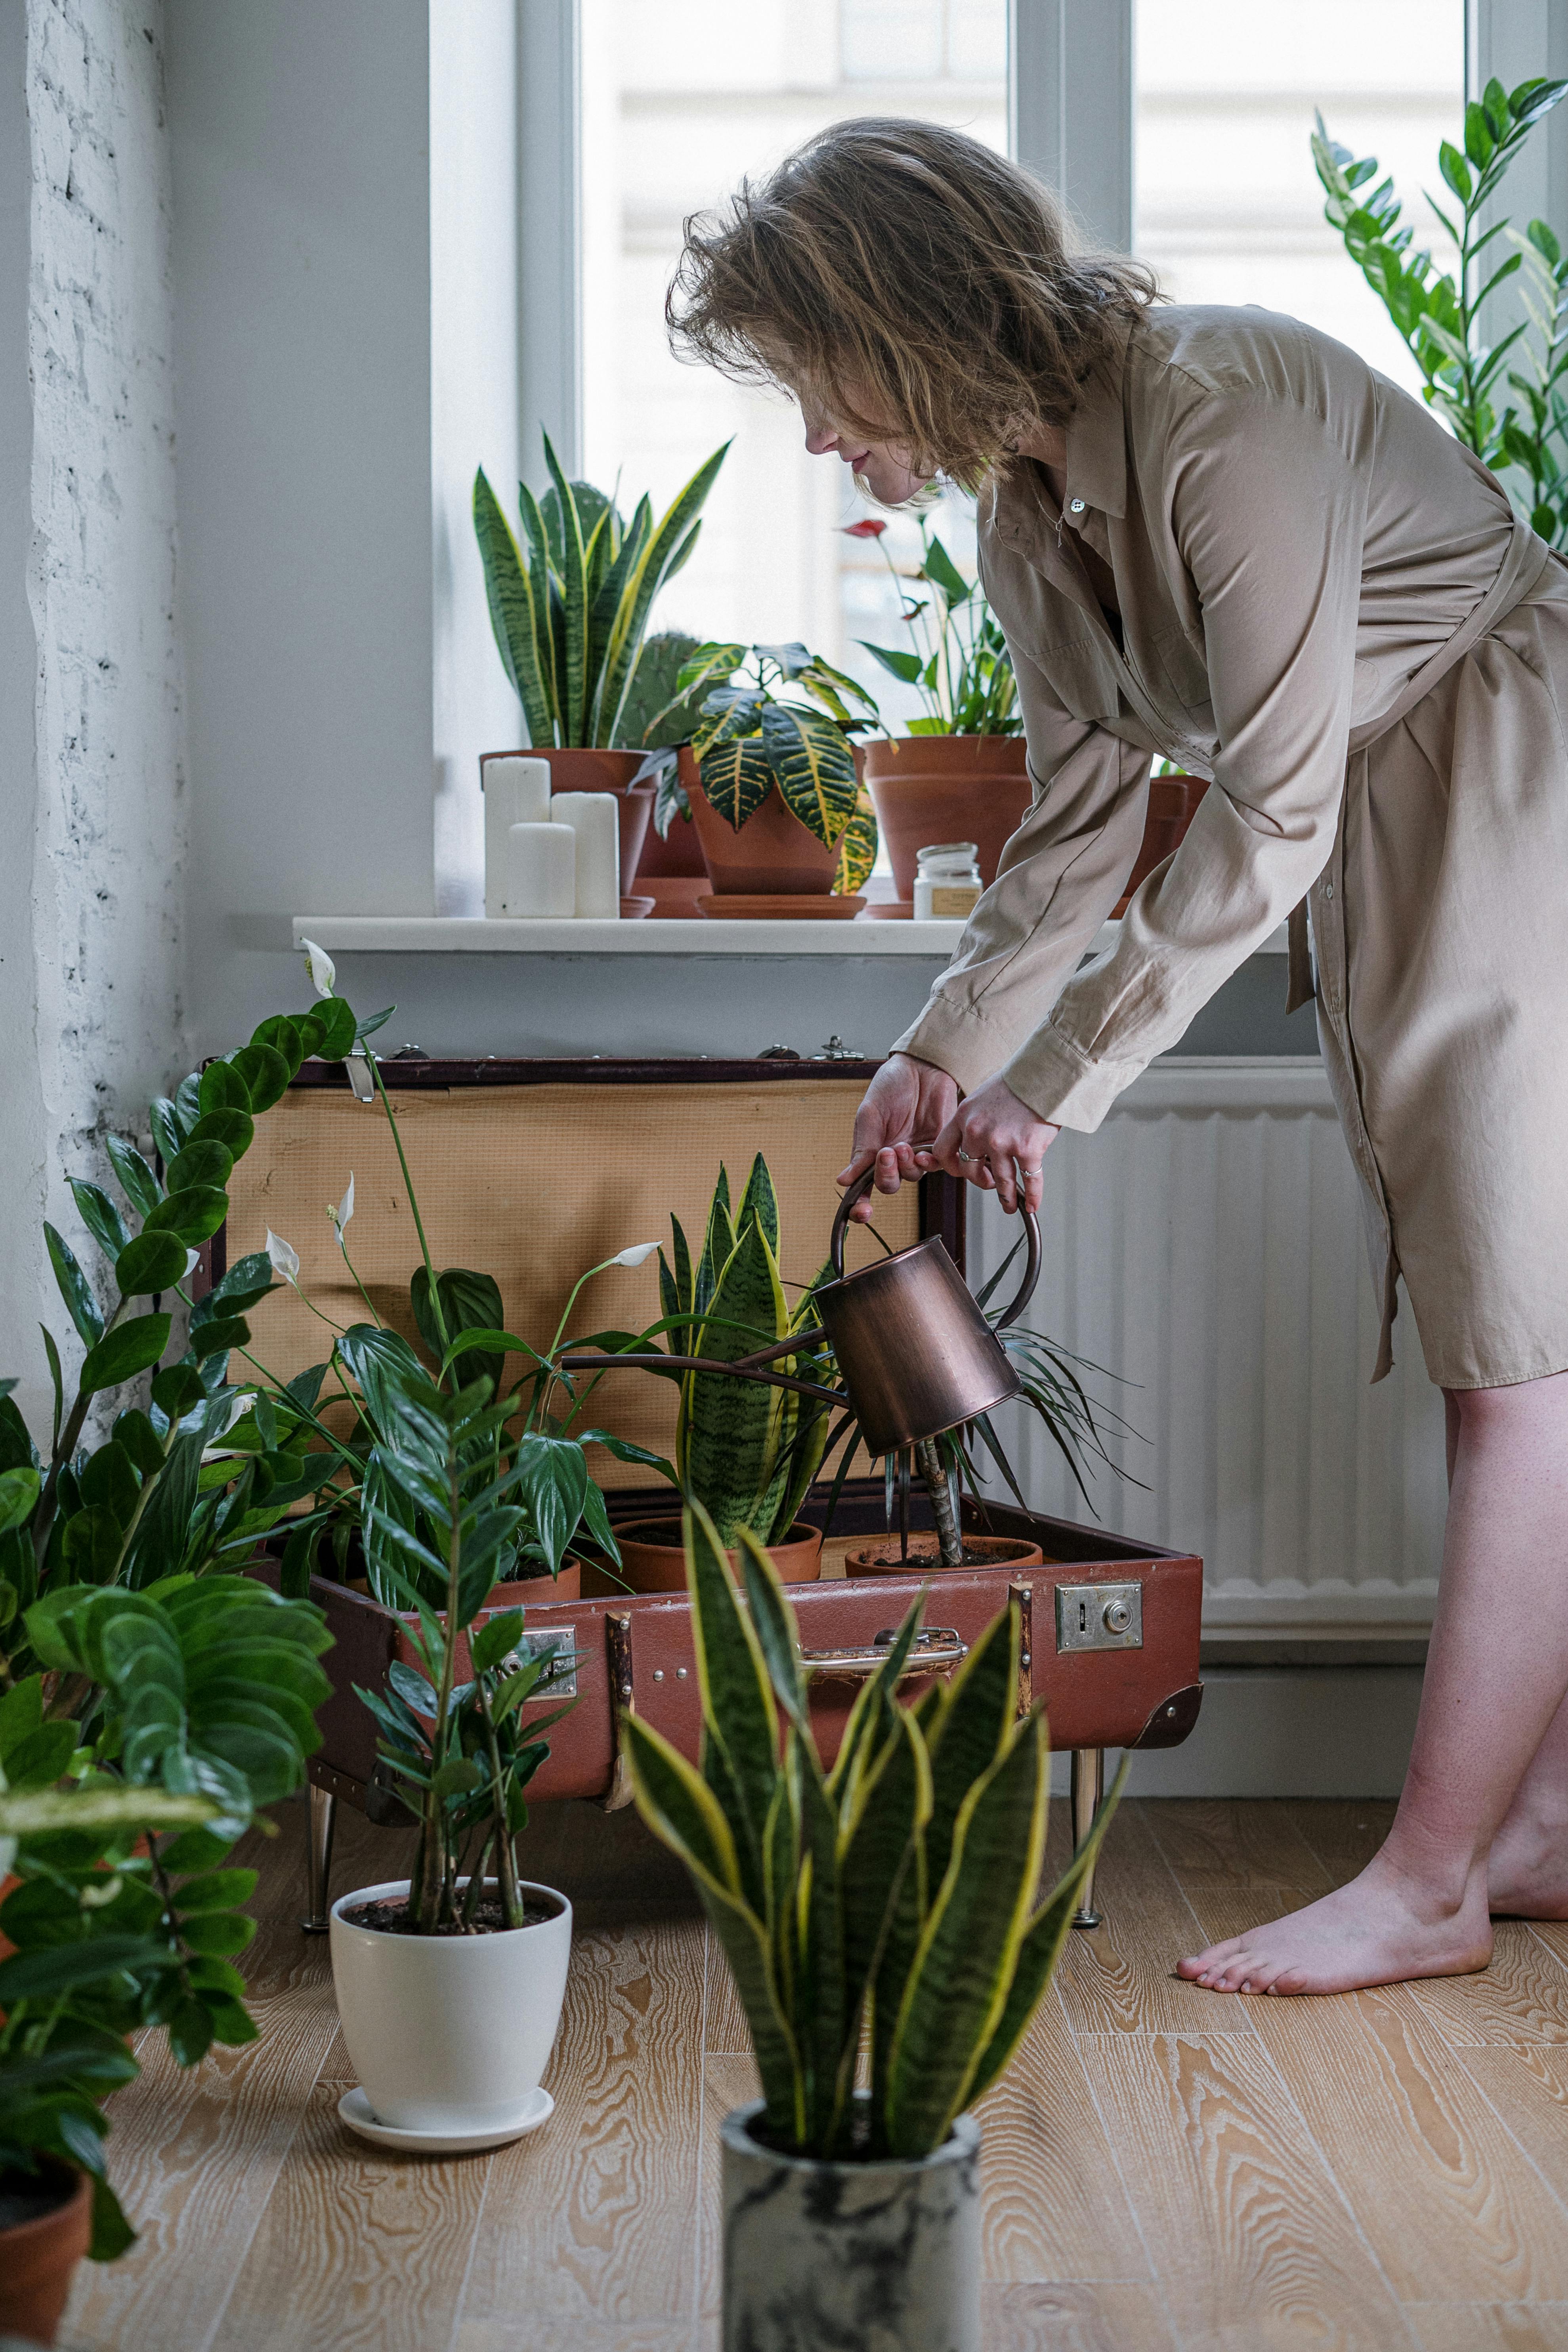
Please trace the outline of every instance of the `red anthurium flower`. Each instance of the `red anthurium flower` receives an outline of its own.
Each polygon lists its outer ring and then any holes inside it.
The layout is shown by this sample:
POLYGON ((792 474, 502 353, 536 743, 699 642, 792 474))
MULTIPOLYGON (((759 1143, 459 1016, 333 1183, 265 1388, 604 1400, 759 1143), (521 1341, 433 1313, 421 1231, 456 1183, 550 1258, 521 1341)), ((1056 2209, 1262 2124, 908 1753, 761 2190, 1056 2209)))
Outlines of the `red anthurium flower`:
POLYGON ((867 518, 842 528, 843 534, 859 539, 875 539, 883 534, 888 527, 884 520, 867 518))

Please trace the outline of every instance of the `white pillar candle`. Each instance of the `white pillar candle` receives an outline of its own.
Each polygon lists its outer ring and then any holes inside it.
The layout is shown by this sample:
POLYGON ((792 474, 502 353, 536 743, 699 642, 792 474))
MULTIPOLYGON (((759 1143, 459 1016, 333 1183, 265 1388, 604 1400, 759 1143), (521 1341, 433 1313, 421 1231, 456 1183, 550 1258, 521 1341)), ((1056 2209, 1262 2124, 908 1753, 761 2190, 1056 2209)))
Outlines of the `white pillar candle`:
POLYGON ((517 823, 509 827, 499 914, 504 919, 531 919, 570 918, 574 912, 576 848, 577 837, 572 826, 547 823, 517 823))
POLYGON ((576 835, 575 912, 579 918, 619 919, 619 805, 616 794, 578 792, 554 796, 549 804, 552 823, 570 825, 576 835))
POLYGON ((480 765, 485 805, 485 914, 492 919, 501 916, 510 866, 509 832, 513 824, 544 824, 550 820, 551 772, 548 762, 536 758, 516 756, 489 759, 480 765))

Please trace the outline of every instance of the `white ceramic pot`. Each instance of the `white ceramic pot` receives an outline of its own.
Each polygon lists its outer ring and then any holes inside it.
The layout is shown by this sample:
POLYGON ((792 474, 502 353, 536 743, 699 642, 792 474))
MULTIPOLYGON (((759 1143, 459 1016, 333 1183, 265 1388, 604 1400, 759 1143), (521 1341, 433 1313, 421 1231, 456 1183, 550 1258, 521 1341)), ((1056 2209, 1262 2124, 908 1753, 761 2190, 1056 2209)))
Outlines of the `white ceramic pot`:
POLYGON ((479 1936, 430 1937, 382 1932, 352 1925, 343 1915, 362 1904, 406 1896, 407 1880, 368 1886, 341 1897, 330 1913, 330 1940, 336 1999, 349 2055, 374 2115, 382 2123, 400 2129, 453 2134, 503 2128, 526 2108, 550 2058, 563 2004, 572 1938, 572 1905, 553 1889, 524 1882, 523 1895, 554 1908, 550 1919, 518 1929, 479 1936))
POLYGON ((960 2116, 946 2145, 923 2160, 868 2163, 822 2162, 778 2155, 752 2137, 749 2127, 764 2111, 760 2100, 730 2113, 721 2128, 723 2237, 722 2352, 821 2352, 824 2346, 854 2346, 867 2352, 981 2352, 980 2130, 972 2117, 960 2116))

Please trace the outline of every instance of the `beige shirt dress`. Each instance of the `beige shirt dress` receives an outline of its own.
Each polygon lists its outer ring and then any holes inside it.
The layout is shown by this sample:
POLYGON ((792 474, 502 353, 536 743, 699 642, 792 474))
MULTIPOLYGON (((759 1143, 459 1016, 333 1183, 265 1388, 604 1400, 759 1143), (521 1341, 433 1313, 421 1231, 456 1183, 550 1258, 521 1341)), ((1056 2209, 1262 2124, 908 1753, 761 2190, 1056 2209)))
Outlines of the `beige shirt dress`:
POLYGON ((1498 481, 1423 408, 1328 336, 1264 310, 1156 305, 1124 336, 1068 425, 1064 509, 1027 460, 981 501, 980 571, 1016 667, 1035 799, 921 1017, 898 1044, 973 1090, 995 1073, 1043 1119, 1086 1131, 1278 925, 1292 918, 1292 1003, 1316 993, 1321 1050, 1364 1198, 1367 1235, 1384 1317, 1374 1380, 1391 1369, 1396 1277, 1403 1274, 1431 1379, 1447 1388, 1509 1385, 1568 1369, 1568 567, 1514 517, 1498 481), (1142 838, 1152 753, 1213 782, 1180 849, 1142 884, 1110 952, 1079 969, 1125 884, 1142 838), (1080 539, 1113 571, 1121 642, 1079 561, 1080 539))

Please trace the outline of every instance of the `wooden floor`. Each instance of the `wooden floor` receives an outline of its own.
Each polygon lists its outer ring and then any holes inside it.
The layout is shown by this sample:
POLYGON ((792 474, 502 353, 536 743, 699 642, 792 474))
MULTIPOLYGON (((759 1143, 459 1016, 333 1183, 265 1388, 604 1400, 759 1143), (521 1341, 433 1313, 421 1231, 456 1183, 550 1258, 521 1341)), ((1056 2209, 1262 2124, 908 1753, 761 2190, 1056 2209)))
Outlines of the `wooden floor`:
MULTIPOLYGON (((1568 2352, 1568 1928, 1505 1924, 1487 1975, 1327 2001, 1227 2000, 1172 1977, 1174 1957, 1349 1876, 1380 1839, 1389 1809, 1373 1804, 1167 1802, 1124 1805, 1100 1874, 1109 1927, 1078 1937, 1019 2063, 983 2105, 989 2352, 1568 2352)), ((113 2101, 112 2174, 142 2238, 120 2264, 82 2271, 63 2340, 93 2352, 682 2352, 716 2344, 716 2132, 721 2115, 752 2089, 744 2029, 721 1960, 637 1820, 572 1806, 538 1814, 530 1866, 579 1903, 577 1951, 550 2083, 557 2109, 544 2131, 492 2155, 437 2164, 376 2154, 348 2135, 334 2110, 352 2076, 335 2021, 325 1943, 297 1931, 300 1809, 262 1855, 261 1931, 250 1954, 261 2041, 181 2076, 155 2046, 140 2080, 113 2101)), ((343 1816, 334 1890, 396 1874, 405 1841, 343 1816)))

